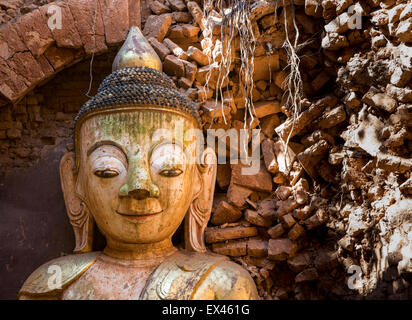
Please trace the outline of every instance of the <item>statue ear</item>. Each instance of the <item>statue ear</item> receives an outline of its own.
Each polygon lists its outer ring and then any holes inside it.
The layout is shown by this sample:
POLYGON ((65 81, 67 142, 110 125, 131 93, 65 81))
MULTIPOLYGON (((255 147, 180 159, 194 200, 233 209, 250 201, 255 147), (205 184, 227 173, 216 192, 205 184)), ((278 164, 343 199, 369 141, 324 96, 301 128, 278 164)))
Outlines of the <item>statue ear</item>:
POLYGON ((201 252, 205 252, 206 248, 204 240, 204 232, 210 217, 212 207, 217 169, 217 160, 215 152, 209 146, 203 153, 200 159, 200 163, 198 166, 198 172, 200 177, 199 182, 194 183, 200 183, 200 191, 195 197, 189 208, 189 210, 185 220, 185 246, 186 250, 201 252))
POLYGON ((74 253, 80 253, 92 251, 93 220, 85 203, 82 199, 82 197, 78 191, 79 184, 78 177, 75 166, 75 156, 73 152, 67 152, 60 161, 60 174, 61 184, 65 202, 68 217, 73 228, 75 236, 75 246, 74 253))

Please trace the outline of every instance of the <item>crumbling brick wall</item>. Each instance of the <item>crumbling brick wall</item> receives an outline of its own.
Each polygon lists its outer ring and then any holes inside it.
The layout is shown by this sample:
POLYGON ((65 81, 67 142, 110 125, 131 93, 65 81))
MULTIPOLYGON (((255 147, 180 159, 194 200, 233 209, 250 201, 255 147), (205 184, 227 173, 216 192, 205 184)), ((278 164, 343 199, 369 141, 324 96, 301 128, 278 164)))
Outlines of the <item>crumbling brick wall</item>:
MULTIPOLYGON (((240 174, 241 164, 219 164, 215 198, 211 218, 205 237, 211 251, 229 256, 250 272, 263 299, 309 299, 340 298, 351 299, 374 298, 406 299, 412 297, 411 225, 411 172, 412 34, 412 7, 409 1, 302 0, 298 1, 251 1, 251 14, 255 35, 253 104, 255 118, 249 128, 261 129, 262 164, 259 173, 253 177, 240 174), (286 29, 293 38, 294 31, 284 27, 285 14, 288 21, 294 16, 300 35, 297 53, 300 58, 300 73, 304 84, 299 113, 287 107, 285 97, 289 58, 283 47, 286 29), (354 270, 359 278, 354 288, 349 270, 354 270)), ((218 78, 203 40, 203 1, 163 0, 142 1, 142 30, 162 60, 164 70, 184 93, 198 102, 205 128, 240 129, 244 127, 245 105, 238 74, 240 69, 239 42, 234 38, 232 51, 233 61, 224 98, 215 103, 218 78), (211 77, 206 87, 209 70, 211 77)), ((39 160, 48 147, 69 135, 73 116, 87 98, 78 94, 89 80, 87 62, 69 69, 55 80, 33 91, 15 106, 8 105, 0 109, 0 160, 2 170, 30 165, 39 160)), ((94 65, 95 74, 100 80, 110 72, 110 54, 94 65)), ((212 48, 222 35, 218 22, 213 29, 212 48)))

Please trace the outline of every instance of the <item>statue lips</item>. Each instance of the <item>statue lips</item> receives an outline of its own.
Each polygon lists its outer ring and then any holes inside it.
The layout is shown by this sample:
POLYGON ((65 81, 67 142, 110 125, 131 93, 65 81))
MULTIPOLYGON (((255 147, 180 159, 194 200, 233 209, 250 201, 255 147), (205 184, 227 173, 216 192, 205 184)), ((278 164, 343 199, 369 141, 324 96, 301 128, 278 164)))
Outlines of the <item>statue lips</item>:
POLYGON ((131 220, 135 222, 143 222, 147 220, 160 214, 163 210, 161 210, 157 212, 143 211, 145 212, 130 212, 126 213, 120 212, 117 210, 116 211, 117 213, 123 217, 124 217, 129 220, 131 220))
POLYGON ((158 215, 164 211, 161 205, 158 200, 159 199, 149 198, 142 200, 138 200, 130 198, 126 198, 119 201, 116 211, 119 215, 135 222, 139 221, 143 222, 149 219, 158 215))

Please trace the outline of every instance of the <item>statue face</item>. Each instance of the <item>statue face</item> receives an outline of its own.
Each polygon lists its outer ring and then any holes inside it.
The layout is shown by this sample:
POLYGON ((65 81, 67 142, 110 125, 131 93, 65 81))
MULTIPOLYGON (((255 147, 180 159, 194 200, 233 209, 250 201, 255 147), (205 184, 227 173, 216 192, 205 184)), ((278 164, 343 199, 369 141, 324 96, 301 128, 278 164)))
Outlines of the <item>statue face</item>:
POLYGON ((147 111, 131 111, 107 114, 97 114, 88 119, 82 124, 79 135, 80 162, 76 189, 93 216, 99 228, 107 238, 126 243, 149 243, 161 241, 172 236, 182 221, 190 204, 201 188, 201 178, 194 159, 196 149, 195 140, 188 142, 172 140, 173 132, 185 132, 196 127, 191 120, 177 114, 149 110, 147 111))

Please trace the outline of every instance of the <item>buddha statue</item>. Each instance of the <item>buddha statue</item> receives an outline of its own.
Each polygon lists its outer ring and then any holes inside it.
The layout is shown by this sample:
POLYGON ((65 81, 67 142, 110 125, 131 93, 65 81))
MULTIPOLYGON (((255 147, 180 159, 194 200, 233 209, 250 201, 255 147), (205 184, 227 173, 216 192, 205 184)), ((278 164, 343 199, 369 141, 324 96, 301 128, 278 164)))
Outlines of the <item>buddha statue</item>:
POLYGON ((101 84, 96 95, 84 104, 75 120, 72 150, 64 155, 60 164, 61 183, 68 216, 74 231, 76 243, 74 254, 60 257, 41 266, 30 275, 19 292, 19 299, 208 299, 259 299, 254 282, 247 271, 226 257, 208 252, 204 242, 204 232, 210 216, 216 176, 216 154, 208 147, 198 154, 196 137, 181 140, 170 134, 180 130, 186 138, 188 131, 202 129, 196 104, 180 93, 174 84, 163 72, 160 60, 138 28, 132 27, 113 64, 113 71, 101 84), (93 233, 96 225, 107 241, 103 251, 92 251, 93 233), (172 236, 183 222, 185 243, 179 249, 173 245, 172 236))

